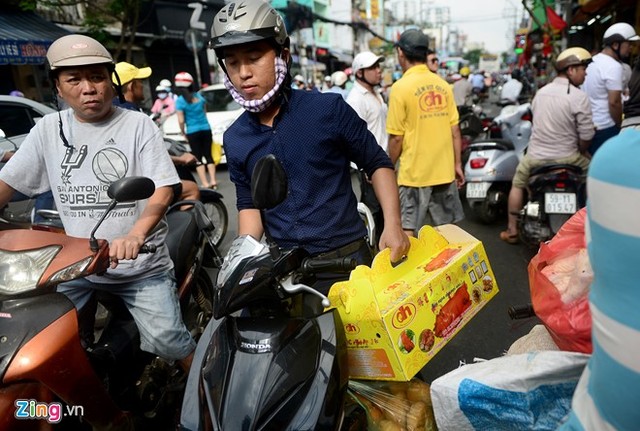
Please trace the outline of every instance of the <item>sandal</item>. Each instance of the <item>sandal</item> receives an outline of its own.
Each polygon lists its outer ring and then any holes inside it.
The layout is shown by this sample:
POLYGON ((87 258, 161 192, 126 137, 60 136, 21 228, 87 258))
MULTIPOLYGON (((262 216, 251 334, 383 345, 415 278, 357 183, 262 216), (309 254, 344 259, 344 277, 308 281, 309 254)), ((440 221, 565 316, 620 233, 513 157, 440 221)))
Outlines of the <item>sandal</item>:
POLYGON ((510 244, 517 244, 519 241, 518 234, 510 234, 508 230, 507 230, 500 232, 500 239, 510 244))

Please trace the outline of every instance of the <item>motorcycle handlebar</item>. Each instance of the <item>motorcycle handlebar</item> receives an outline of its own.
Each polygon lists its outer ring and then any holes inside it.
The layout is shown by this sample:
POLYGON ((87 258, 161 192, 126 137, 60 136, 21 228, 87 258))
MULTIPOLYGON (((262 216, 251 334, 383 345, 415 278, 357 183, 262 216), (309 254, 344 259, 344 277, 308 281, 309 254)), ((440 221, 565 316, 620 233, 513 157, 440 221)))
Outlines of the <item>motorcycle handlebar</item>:
POLYGON ((357 262, 354 258, 345 257, 341 258, 328 259, 318 258, 308 258, 303 261, 301 267, 301 273, 308 275, 317 273, 338 272, 349 272, 357 267, 357 262))
POLYGON ((138 253, 142 254, 147 253, 155 253, 157 249, 157 245, 156 244, 148 243, 142 245, 139 250, 138 253))

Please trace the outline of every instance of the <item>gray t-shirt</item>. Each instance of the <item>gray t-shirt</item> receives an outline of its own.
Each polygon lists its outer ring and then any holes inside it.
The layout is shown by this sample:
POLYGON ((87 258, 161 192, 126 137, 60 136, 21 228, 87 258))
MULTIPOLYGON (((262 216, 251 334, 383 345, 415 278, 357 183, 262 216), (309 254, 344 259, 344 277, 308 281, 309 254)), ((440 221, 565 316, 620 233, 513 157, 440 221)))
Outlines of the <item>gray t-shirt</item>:
MULTIPOLYGON (((178 184, 179 178, 164 145, 161 132, 151 119, 142 113, 116 108, 115 112, 108 120, 98 123, 83 123, 76 120, 71 110, 61 111, 64 133, 73 149, 66 148, 59 136, 58 113, 48 114, 35 125, 16 153, 0 172, 0 178, 16 190, 29 196, 52 190, 66 233, 72 237, 87 238, 110 201, 107 190, 111 182, 126 176, 146 176, 154 181, 156 188, 178 184)), ((173 267, 165 242, 167 225, 164 217, 146 240, 159 246, 155 254, 140 254, 137 259, 120 261, 116 269, 111 269, 103 276, 91 276, 92 281, 107 283, 119 283, 143 278, 169 269, 173 267)), ((128 233, 138 219, 147 204, 145 200, 132 203, 119 204, 111 213, 96 232, 96 237, 110 241, 128 233)))

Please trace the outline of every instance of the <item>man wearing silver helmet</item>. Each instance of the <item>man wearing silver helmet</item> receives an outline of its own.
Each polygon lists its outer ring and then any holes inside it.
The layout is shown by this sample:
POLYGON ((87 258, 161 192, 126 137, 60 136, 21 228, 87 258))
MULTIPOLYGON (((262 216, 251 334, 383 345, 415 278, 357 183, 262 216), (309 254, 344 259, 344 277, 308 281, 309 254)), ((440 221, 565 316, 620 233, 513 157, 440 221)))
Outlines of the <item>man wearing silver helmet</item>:
MULTIPOLYGON (((287 169, 289 194, 286 200, 267 213, 265 222, 272 237, 282 247, 303 247, 311 254, 327 257, 353 257, 360 263, 370 263, 371 255, 365 240, 366 230, 357 212, 357 201, 352 189, 349 165, 351 160, 368 174, 383 209, 385 221, 379 248, 391 247, 391 258, 397 260, 408 251, 409 242, 400 225, 399 201, 393 165, 357 113, 337 94, 314 92, 291 91, 289 38, 280 15, 268 4, 260 0, 240 0, 225 5, 214 18, 210 47, 215 50, 223 71, 226 88, 245 111, 225 132, 224 143, 230 177, 236 186, 239 234, 248 234, 258 239, 262 237, 264 230, 258 210, 253 207, 250 185, 252 170, 263 155, 274 154, 287 169)), ((331 283, 314 286, 326 292, 331 283)))

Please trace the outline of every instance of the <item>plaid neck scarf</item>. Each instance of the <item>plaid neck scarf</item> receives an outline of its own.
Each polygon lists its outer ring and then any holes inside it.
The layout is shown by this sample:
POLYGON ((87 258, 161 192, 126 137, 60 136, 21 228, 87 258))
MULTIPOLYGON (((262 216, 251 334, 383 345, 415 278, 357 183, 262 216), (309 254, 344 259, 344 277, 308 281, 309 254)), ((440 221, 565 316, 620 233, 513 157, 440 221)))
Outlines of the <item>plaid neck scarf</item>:
POLYGON ((267 107, 271 105, 276 98, 275 97, 287 74, 287 66, 283 59, 276 57, 275 62, 276 81, 275 86, 260 99, 258 100, 248 100, 244 98, 232 84, 227 74, 224 75, 224 84, 226 88, 232 96, 234 100, 246 110, 250 112, 256 113, 264 111, 267 107))

